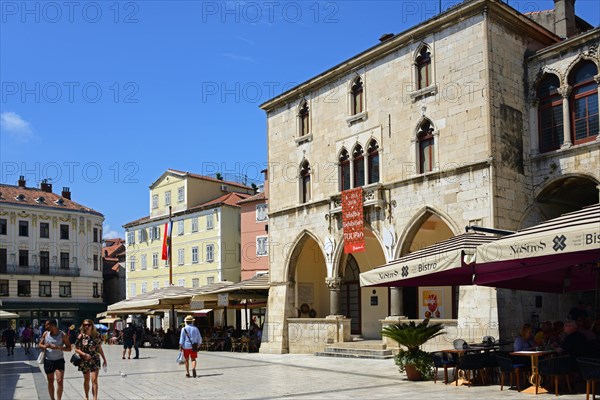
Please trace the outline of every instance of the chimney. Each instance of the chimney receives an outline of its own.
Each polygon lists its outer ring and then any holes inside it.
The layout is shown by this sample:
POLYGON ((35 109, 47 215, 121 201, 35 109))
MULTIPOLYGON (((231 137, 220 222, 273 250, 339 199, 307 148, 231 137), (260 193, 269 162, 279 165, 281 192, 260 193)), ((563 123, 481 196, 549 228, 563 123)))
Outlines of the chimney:
POLYGON ((383 34, 379 39, 380 42, 383 42, 388 40, 395 36, 393 33, 385 33, 387 34, 383 34))
POLYGON ((63 187, 62 191, 61 196, 66 199, 71 200, 71 195, 70 188, 68 187, 63 187))
POLYGON ((52 193, 52 184, 48 183, 47 179, 43 179, 40 185, 40 189, 44 192, 48 193, 52 193))
POLYGON ((554 0, 555 27, 554 32, 562 38, 571 37, 577 33, 575 17, 575 0, 554 0))
POLYGON ((26 182, 23 175, 22 174, 19 178, 18 183, 18 187, 25 188, 26 182))

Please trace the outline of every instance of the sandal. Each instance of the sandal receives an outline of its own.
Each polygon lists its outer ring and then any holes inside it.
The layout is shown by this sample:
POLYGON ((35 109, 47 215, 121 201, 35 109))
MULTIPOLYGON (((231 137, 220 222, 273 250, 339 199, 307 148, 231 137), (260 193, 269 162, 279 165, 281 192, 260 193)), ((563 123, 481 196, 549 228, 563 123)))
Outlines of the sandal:
POLYGON ((193 369, 193 377, 196 378, 197 374, 196 375, 196 371, 197 370, 193 369))
POLYGON ((189 373, 186 373, 186 378, 190 378, 190 377, 189 373))

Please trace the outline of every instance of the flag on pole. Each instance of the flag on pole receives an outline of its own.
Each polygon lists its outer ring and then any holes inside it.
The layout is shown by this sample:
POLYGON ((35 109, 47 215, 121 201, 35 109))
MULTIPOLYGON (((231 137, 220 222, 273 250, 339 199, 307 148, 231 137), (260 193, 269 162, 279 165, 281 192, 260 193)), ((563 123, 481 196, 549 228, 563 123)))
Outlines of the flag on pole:
POLYGON ((164 231, 164 235, 162 249, 162 255, 161 259, 164 260, 168 260, 169 258, 169 254, 171 250, 171 246, 172 226, 172 221, 167 222, 169 223, 165 223, 164 231))

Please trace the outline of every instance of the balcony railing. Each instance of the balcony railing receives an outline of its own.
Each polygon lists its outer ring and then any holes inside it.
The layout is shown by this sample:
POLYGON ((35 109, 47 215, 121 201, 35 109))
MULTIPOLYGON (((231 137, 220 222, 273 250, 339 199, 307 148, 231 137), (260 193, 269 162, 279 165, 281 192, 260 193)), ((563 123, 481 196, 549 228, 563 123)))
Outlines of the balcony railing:
POLYGON ((80 269, 75 266, 68 268, 61 268, 57 265, 52 265, 47 267, 33 266, 26 266, 12 265, 10 264, 5 267, 0 265, 0 274, 21 275, 35 275, 62 276, 69 276, 76 277, 80 276, 80 269))

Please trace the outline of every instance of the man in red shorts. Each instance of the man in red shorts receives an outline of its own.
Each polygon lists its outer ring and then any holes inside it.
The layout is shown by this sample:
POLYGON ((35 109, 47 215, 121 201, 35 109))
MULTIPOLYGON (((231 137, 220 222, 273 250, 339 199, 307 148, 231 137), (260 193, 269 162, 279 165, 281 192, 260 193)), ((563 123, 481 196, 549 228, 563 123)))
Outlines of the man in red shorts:
POLYGON ((185 319, 185 326, 182 328, 179 343, 179 348, 184 353, 186 372, 186 377, 190 378, 189 369, 189 359, 192 358, 192 369, 193 377, 196 378, 196 366, 197 350, 202 342, 202 338, 199 329, 193 325, 194 320, 193 316, 189 315, 185 319))

